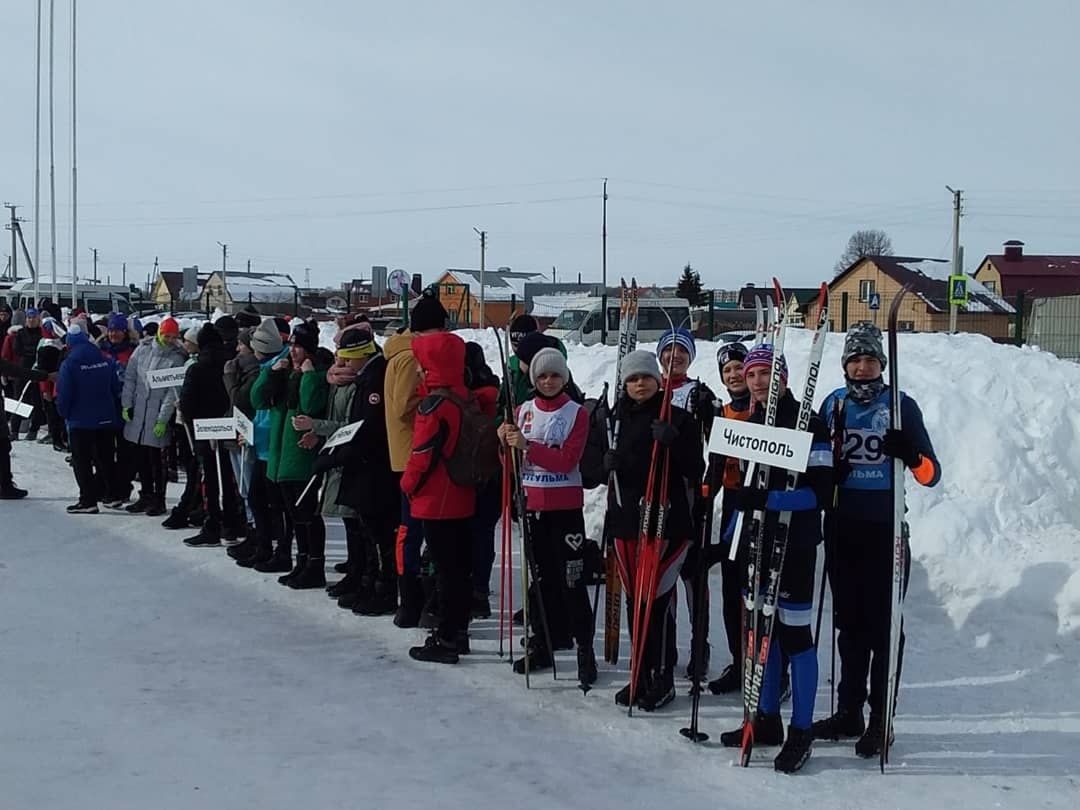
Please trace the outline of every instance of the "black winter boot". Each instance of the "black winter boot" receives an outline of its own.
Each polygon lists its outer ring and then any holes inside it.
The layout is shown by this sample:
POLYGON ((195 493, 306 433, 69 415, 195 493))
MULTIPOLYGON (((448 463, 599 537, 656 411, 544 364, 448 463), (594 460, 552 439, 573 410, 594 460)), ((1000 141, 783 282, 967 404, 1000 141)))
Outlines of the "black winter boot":
POLYGON ((189 528, 189 523, 186 514, 180 508, 174 508, 166 519, 161 524, 164 528, 173 530, 189 528))
POLYGON ((325 575, 325 561, 323 557, 308 557, 302 570, 290 579, 287 584, 292 589, 300 590, 305 589, 324 588, 326 584, 325 575))
POLYGON ((675 696, 674 680, 673 673, 669 672, 651 673, 647 680, 646 687, 638 698, 638 705, 643 711, 650 712, 655 711, 672 702, 675 696))
POLYGON ((720 677, 708 683, 708 688, 711 693, 715 695, 728 694, 740 691, 742 684, 741 670, 734 664, 729 664, 723 671, 720 677))
POLYGON ((396 584, 392 581, 380 580, 375 585, 369 596, 358 600, 354 603, 353 612, 359 615, 370 616, 392 615, 396 613, 398 605, 396 584))
POLYGON ((0 485, 0 500, 16 500, 24 498, 28 495, 28 491, 17 487, 12 483, 0 485))
POLYGON ((257 547, 257 541, 253 534, 242 541, 229 547, 226 552, 232 559, 237 560, 244 559, 253 555, 257 547))
POLYGON ((168 511, 165 504, 165 500, 163 497, 153 499, 146 508, 145 513, 148 517, 157 517, 166 514, 168 511))
POLYGON ((784 773, 794 773, 801 769, 811 756, 813 738, 810 729, 800 729, 789 725, 787 739, 778 755, 774 758, 774 767, 776 771, 784 773))
POLYGON ((861 736, 865 730, 865 724, 861 707, 857 709, 840 705, 836 713, 824 719, 814 722, 811 727, 811 733, 814 739, 835 741, 854 738, 861 736))
POLYGON ((412 628, 418 626, 424 598, 423 591, 419 577, 414 575, 398 576, 399 606, 394 618, 394 624, 401 628, 412 628))
POLYGON ((184 544, 191 547, 215 547, 221 545, 220 532, 216 526, 211 524, 205 524, 201 529, 197 535, 184 539, 184 544))
MULTIPOLYGON (((883 726, 882 718, 878 715, 871 714, 870 718, 865 731, 856 743, 855 748, 855 753, 862 758, 871 758, 880 755, 882 746, 883 726)), ((895 735, 891 725, 888 744, 890 748, 895 741, 895 735)))
MULTIPOLYGON (((784 738, 783 722, 779 714, 767 715, 759 711, 755 717, 753 731, 753 742, 755 746, 778 746, 783 744, 784 738)), ((737 729, 720 734, 721 743, 724 747, 741 748, 743 735, 744 725, 737 729)))
POLYGON ((288 586, 291 580, 302 572, 306 566, 307 560, 306 554, 297 553, 296 560, 294 567, 288 573, 283 576, 278 578, 278 583, 282 585, 288 586))
POLYGON ((125 512, 132 514, 145 513, 150 505, 151 499, 141 494, 140 494, 136 501, 125 507, 125 512))
POLYGON ((579 646, 577 652, 577 660, 579 685, 582 689, 586 689, 594 684, 598 678, 598 673, 595 655, 591 644, 584 646, 579 646))
POLYGON ((526 670, 526 659, 528 662, 528 671, 531 673, 552 668, 552 654, 538 637, 532 637, 527 651, 513 663, 513 669, 515 673, 524 674, 526 670))
POLYGON ((459 660, 459 654, 456 641, 447 641, 440 639, 436 633, 431 633, 422 646, 410 648, 409 654, 414 660, 446 664, 457 664, 459 660))

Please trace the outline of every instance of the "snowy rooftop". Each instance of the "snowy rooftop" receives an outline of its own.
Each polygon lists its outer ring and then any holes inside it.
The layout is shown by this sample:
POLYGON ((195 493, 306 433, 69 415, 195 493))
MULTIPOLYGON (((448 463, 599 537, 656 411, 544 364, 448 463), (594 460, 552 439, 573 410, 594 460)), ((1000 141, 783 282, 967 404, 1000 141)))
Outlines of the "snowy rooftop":
MULTIPOLYGON (((948 281, 952 267, 950 262, 940 259, 882 256, 869 257, 886 273, 902 284, 912 283, 912 292, 927 304, 933 311, 942 312, 949 310, 948 281)), ((1015 314, 1014 307, 971 276, 967 276, 968 303, 958 309, 962 312, 973 313, 1015 314)))
MULTIPOLYGON (((525 284, 532 282, 545 282, 550 279, 545 275, 540 273, 494 270, 485 272, 483 288, 485 300, 496 301, 510 301, 512 297, 525 301, 525 284)), ((473 297, 479 297, 481 286, 479 270, 469 270, 451 269, 446 271, 460 283, 469 285, 470 293, 473 297)))

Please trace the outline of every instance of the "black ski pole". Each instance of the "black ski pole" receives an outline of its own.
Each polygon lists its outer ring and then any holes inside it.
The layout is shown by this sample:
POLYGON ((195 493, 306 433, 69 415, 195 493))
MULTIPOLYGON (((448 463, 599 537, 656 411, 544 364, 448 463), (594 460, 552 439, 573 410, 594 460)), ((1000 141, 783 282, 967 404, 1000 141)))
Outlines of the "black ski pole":
POLYGON ((704 620, 708 605, 705 597, 708 580, 709 565, 706 555, 712 532, 714 502, 710 483, 703 483, 701 494, 707 508, 699 542, 698 569, 695 573, 694 613, 692 635, 694 642, 692 657, 695 666, 692 672, 691 694, 692 704, 690 726, 680 729, 680 734, 695 743, 705 742, 709 739, 709 735, 700 731, 698 726, 700 701, 704 676, 704 620))

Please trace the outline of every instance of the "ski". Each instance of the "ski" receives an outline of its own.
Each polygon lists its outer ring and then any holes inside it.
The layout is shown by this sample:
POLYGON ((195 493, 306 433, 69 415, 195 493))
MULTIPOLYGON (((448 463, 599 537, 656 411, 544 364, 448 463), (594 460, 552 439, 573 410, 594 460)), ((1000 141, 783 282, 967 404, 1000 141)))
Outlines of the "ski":
MULTIPOLYGON (((617 449, 619 434, 619 407, 623 394, 621 375, 622 359, 636 348, 637 328, 638 290, 636 280, 632 277, 630 287, 621 279, 619 335, 619 345, 616 366, 614 408, 614 418, 609 433, 609 447, 613 450, 617 449)), ((622 590, 614 539, 609 537, 606 527, 603 541, 605 545, 605 617, 604 658, 607 663, 614 665, 618 664, 620 639, 622 604, 622 590)), ((619 489, 617 476, 613 473, 609 481, 609 487, 613 487, 617 503, 621 506, 621 493, 619 489)))
MULTIPOLYGON (((880 759, 880 769, 883 774, 888 760, 893 731, 893 718, 896 700, 898 659, 904 599, 903 586, 906 553, 905 548, 905 465, 901 459, 894 459, 892 474, 893 515, 892 519, 893 539, 891 599, 888 667, 885 688, 880 759)), ((898 371, 898 338, 897 327, 900 304, 912 287, 909 283, 903 287, 893 300, 888 315, 888 326, 890 406, 890 429, 898 431, 902 429, 901 408, 902 401, 898 371)))
MULTIPOLYGON (((765 522, 764 510, 757 510, 753 513, 748 532, 749 539, 747 577, 748 589, 745 597, 744 628, 745 645, 742 670, 743 686, 744 722, 740 761, 745 768, 748 764, 753 744, 753 723, 757 705, 751 701, 751 690, 758 632, 760 581, 765 522)), ((786 324, 783 305, 785 300, 783 289, 774 277, 774 286, 777 317, 773 338, 773 359, 770 378, 770 385, 764 424, 769 427, 774 426, 778 407, 781 376, 780 358, 783 352, 786 324)), ((757 488, 766 490, 772 467, 763 464, 756 467, 755 476, 757 488)))
MULTIPOLYGON (((512 537, 511 472, 509 452, 504 452, 502 460, 501 502, 501 540, 499 618, 499 655, 501 659, 505 655, 504 640, 508 636, 510 663, 514 663, 513 646, 513 621, 507 616, 513 609, 512 537)), ((507 393, 503 416, 505 421, 513 423, 514 419, 514 409, 512 389, 508 370, 509 338, 509 325, 506 331, 506 349, 497 327, 492 327, 499 352, 502 377, 507 393)), ((507 323, 512 323, 515 312, 507 323)))
MULTIPOLYGON (((641 517, 632 605, 630 680, 628 714, 632 714, 636 696, 642 658, 651 617, 660 564, 668 543, 664 535, 668 505, 668 489, 670 478, 670 450, 653 441, 648 477, 640 508, 641 517)), ((673 389, 670 384, 665 386, 658 421, 670 421, 673 389)), ((674 356, 674 351, 670 355, 665 379, 671 380, 671 363, 674 356)))
MULTIPOLYGON (((781 575, 787 549, 792 512, 780 512, 775 530, 766 581, 766 592, 760 600, 760 618, 755 618, 754 623, 760 623, 753 669, 747 705, 757 710, 771 643, 780 590, 781 575)), ((819 372, 829 327, 828 314, 828 287, 823 282, 818 298, 819 314, 818 322, 812 341, 808 370, 797 417, 796 430, 807 431, 813 412, 813 404, 819 372)), ((795 490, 799 474, 789 469, 786 473, 785 491, 795 490)), ((748 764, 749 752, 744 750, 742 765, 748 764)), ((757 553, 760 560, 761 549, 758 545, 757 553)), ((755 569, 755 575, 760 577, 760 570, 755 569)))

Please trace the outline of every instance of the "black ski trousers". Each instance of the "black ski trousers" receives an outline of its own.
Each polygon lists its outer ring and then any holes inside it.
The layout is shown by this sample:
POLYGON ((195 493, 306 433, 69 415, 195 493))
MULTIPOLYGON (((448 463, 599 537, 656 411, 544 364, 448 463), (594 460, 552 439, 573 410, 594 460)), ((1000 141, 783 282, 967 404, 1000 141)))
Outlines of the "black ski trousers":
POLYGON ((150 500, 159 500, 164 503, 166 489, 165 472, 162 448, 143 445, 139 445, 137 449, 139 461, 139 474, 141 485, 141 497, 150 500))
POLYGON ((423 520, 424 536, 435 564, 437 584, 442 610, 438 633, 442 640, 453 643, 460 633, 467 632, 469 621, 471 617, 472 517, 447 520, 423 520))
POLYGON ((318 510, 320 481, 316 480, 308 489, 302 500, 300 496, 307 485, 307 481, 282 481, 277 483, 286 512, 291 519, 296 537, 297 555, 303 555, 309 559, 324 559, 326 534, 324 521, 318 510))
POLYGON ((74 473, 79 489, 79 503, 84 505, 97 504, 107 496, 103 483, 111 480, 113 463, 112 450, 115 432, 110 429, 100 430, 72 428, 69 432, 69 439, 74 473))
POLYGON ((267 477, 267 461, 258 460, 255 465, 250 483, 250 498, 253 508, 258 548, 267 550, 278 548, 281 555, 291 557, 292 522, 286 510, 279 486, 267 477))
POLYGON ((585 576, 585 529, 582 509, 527 513, 532 556, 536 571, 530 573, 537 586, 530 588, 529 616, 533 637, 544 640, 539 601, 543 602, 553 646, 563 646, 562 641, 572 637, 580 648, 592 647, 595 625, 590 604, 585 576))
MULTIPOLYGON (((834 605, 841 669, 838 696, 839 706, 861 711, 868 698, 867 679, 869 675, 869 700, 871 716, 880 716, 883 710, 887 676, 891 619, 891 597, 893 542, 891 523, 858 520, 837 516, 836 539, 828 560, 830 586, 834 605)), ((905 537, 904 549, 905 561, 903 589, 906 594, 910 570, 910 545, 905 537)), ((904 632, 901 624, 896 684, 898 688, 904 647, 904 632)))

